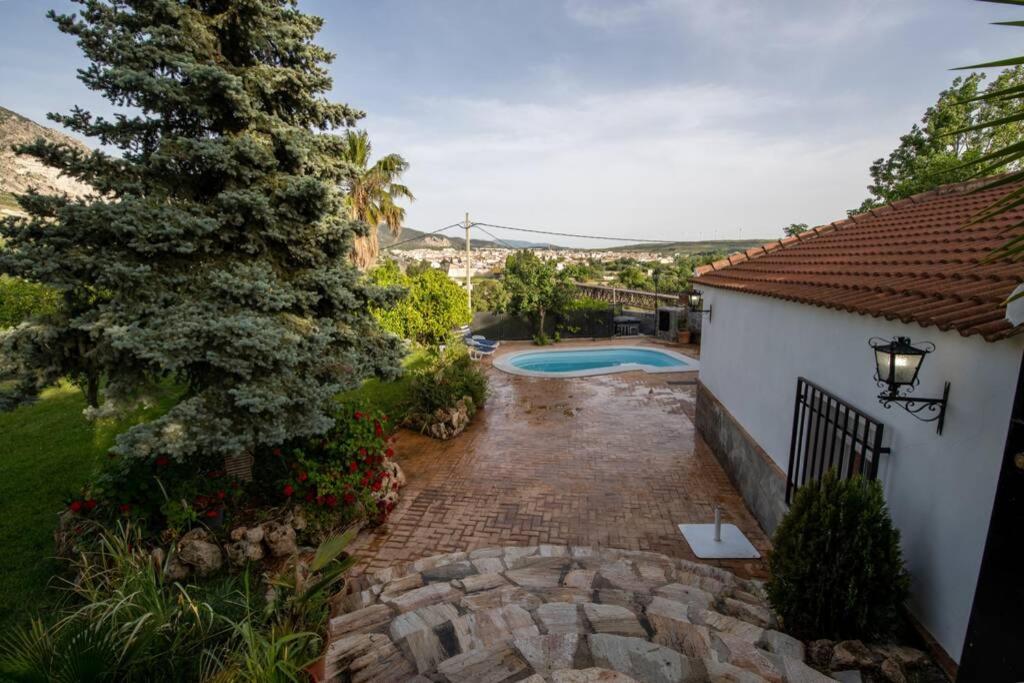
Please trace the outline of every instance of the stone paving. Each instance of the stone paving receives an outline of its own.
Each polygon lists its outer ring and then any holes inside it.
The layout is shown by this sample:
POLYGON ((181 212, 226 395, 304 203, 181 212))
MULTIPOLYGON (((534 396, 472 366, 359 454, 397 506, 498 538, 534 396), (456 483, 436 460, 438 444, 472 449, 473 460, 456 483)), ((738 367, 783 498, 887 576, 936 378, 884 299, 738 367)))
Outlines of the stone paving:
POLYGON ((444 681, 450 683, 495 683, 517 681, 566 683, 651 681, 657 683, 724 681, 736 683, 815 683, 832 680, 805 664, 803 643, 777 630, 777 618, 766 605, 761 581, 743 579, 721 568, 653 553, 560 545, 490 548, 430 557, 350 581, 349 593, 337 599, 329 627, 330 639, 324 664, 328 681, 444 681))
MULTIPOLYGON (((711 522, 715 503, 723 506, 725 522, 736 524, 764 555, 770 544, 693 426, 696 372, 657 374, 638 372, 573 379, 545 379, 514 376, 489 367, 492 396, 465 433, 444 443, 406 430, 400 434, 397 451, 409 484, 386 525, 362 534, 349 549, 359 560, 354 573, 370 572, 431 555, 498 545, 561 544, 653 551, 680 558, 695 559, 677 528, 678 523, 711 522)), ((765 576, 763 561, 747 560, 716 563, 744 577, 765 576)), ((531 347, 524 343, 503 343, 500 354, 531 347)), ((673 347, 686 355, 695 355, 695 347, 673 347)), ((562 343, 558 348, 569 348, 580 343, 562 343)), ((621 343, 654 344, 633 339, 621 343)))

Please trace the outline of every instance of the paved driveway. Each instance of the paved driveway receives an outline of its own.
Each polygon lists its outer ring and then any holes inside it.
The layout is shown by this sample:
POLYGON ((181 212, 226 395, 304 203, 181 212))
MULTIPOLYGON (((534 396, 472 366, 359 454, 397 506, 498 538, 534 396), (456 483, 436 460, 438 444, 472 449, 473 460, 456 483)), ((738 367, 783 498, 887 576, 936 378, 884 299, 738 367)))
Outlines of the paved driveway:
MULTIPOLYGON (((696 560, 675 525, 713 520, 713 505, 723 505, 726 522, 736 523, 764 555, 769 543, 702 439, 695 435, 693 420, 696 373, 650 374, 639 372, 574 379, 542 379, 514 376, 490 367, 491 398, 467 431, 449 442, 439 442, 407 430, 400 433, 397 450, 408 481, 399 504, 386 525, 361 534, 350 549, 361 559, 355 571, 383 569, 394 562, 486 546, 549 543, 645 550, 696 560)), ((764 562, 746 560, 717 563, 744 576, 764 576, 764 562)), ((505 343, 500 352, 529 348, 526 344, 505 343)))

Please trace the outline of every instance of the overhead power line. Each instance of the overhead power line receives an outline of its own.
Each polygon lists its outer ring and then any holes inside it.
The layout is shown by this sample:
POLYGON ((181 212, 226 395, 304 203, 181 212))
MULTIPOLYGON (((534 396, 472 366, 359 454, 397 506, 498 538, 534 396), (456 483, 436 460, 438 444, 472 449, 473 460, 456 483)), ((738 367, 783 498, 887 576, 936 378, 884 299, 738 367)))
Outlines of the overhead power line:
POLYGON ((504 229, 521 232, 546 235, 587 239, 639 243, 678 244, 680 240, 666 240, 646 239, 630 237, 616 237, 567 233, 528 228, 524 228, 476 222, 471 225, 476 226, 485 226, 500 229, 504 229))
POLYGON ((497 242, 512 250, 516 250, 517 248, 507 242, 496 236, 492 233, 482 227, 481 228, 481 224, 472 224, 472 227, 478 227, 482 232, 490 237, 497 242))

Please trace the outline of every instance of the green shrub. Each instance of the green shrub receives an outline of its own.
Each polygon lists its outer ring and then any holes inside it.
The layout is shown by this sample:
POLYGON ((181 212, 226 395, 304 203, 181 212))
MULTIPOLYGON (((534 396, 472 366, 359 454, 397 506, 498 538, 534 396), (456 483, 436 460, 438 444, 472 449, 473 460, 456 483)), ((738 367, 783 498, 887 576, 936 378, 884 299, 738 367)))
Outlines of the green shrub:
POLYGON ((831 470, 819 483, 804 486, 797 492, 792 507, 776 531, 769 563, 770 573, 767 589, 770 602, 782 619, 786 632, 803 639, 884 639, 897 627, 900 607, 908 595, 909 580, 902 561, 898 531, 894 528, 886 507, 880 483, 859 478, 841 480, 831 470))
POLYGON ((427 367, 417 372, 410 385, 411 398, 413 406, 411 412, 429 415, 439 408, 447 409, 453 407, 461 399, 468 396, 472 400, 471 412, 482 406, 487 398, 488 382, 486 375, 476 363, 470 359, 467 352, 461 349, 453 348, 442 353, 427 367))
POLYGON ((0 275, 0 328, 13 327, 34 316, 54 312, 59 304, 59 296, 57 291, 42 285, 15 278, 0 275))

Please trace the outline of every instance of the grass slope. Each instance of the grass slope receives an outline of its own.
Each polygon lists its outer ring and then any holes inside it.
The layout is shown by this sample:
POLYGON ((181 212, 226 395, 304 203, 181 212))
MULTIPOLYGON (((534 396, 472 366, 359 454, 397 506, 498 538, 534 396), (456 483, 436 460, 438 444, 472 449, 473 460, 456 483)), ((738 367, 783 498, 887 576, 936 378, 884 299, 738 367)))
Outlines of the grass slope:
MULTIPOLYGON (((121 420, 87 421, 81 412, 86 406, 82 392, 68 383, 45 391, 37 402, 0 415, 0 584, 0 630, 53 608, 60 598, 60 591, 47 585, 59 568, 53 557, 53 532, 58 514, 64 507, 66 497, 77 492, 92 474, 118 433, 137 423, 157 417, 173 405, 177 392, 169 385, 163 389, 151 408, 141 409, 121 420)), ((407 410, 407 388, 411 377, 408 373, 392 383, 371 378, 358 388, 340 395, 338 399, 381 409, 399 422, 407 410)), ((415 351, 402 363, 406 370, 415 370, 429 362, 425 351, 415 351)))
POLYGON ((53 606, 61 595, 58 590, 46 588, 57 567, 53 554, 53 533, 57 514, 64 506, 65 497, 75 492, 87 481, 100 459, 113 443, 116 434, 132 425, 159 415, 173 405, 174 395, 171 387, 161 391, 153 407, 139 410, 121 420, 87 421, 81 412, 86 406, 82 392, 68 383, 45 391, 37 402, 0 415, 1 454, 0 460, 0 549, 0 629, 53 606))

